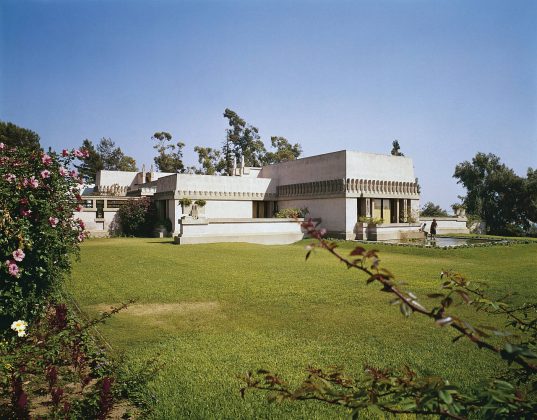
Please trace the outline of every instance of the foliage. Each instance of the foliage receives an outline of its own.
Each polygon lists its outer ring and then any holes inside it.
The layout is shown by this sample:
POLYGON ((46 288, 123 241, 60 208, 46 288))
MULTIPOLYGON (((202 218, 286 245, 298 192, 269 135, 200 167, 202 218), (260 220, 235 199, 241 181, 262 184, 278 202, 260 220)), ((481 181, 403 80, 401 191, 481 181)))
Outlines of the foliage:
POLYGON ((81 181, 76 172, 67 169, 74 157, 84 155, 80 150, 69 151, 65 150, 61 155, 22 148, 11 148, 0 142, 0 247, 1 251, 0 284, 0 338, 4 333, 8 324, 17 319, 31 320, 40 310, 42 304, 46 301, 65 273, 69 272, 71 265, 71 256, 78 253, 78 243, 84 239, 84 222, 73 219, 73 211, 81 209, 77 202, 80 198, 78 185, 81 181))
POLYGON ((391 155, 396 156, 403 156, 405 155, 401 152, 400 151, 400 147, 399 142, 396 138, 392 143, 392 146, 391 155))
POLYGON ((275 217, 278 218, 301 218, 305 217, 305 215, 309 213, 309 212, 308 208, 304 207, 305 208, 285 208, 280 210, 275 213, 275 217))
POLYGON ((154 207, 148 197, 142 197, 141 199, 135 200, 128 200, 127 203, 120 207, 117 213, 121 228, 122 233, 128 236, 150 236, 155 223, 156 216, 154 207))
POLYGON ((25 128, 20 127, 10 122, 6 122, 0 121, 0 142, 9 147, 15 147, 19 148, 22 147, 35 150, 41 149, 39 135, 33 131, 25 128))
POLYGON ((75 166, 79 171, 81 176, 88 182, 95 182, 96 174, 99 170, 136 171, 137 171, 136 163, 133 158, 124 154, 120 148, 115 146, 115 142, 108 138, 103 137, 95 148, 92 141, 88 139, 84 139, 81 149, 85 151, 85 155, 80 158, 81 163, 75 166))
POLYGON ((183 207, 187 207, 191 205, 192 205, 192 199, 191 199, 187 197, 184 197, 180 199, 179 202, 183 207))
POLYGON ((349 268, 356 269, 367 275, 366 284, 379 284, 382 291, 393 295, 391 303, 398 306, 405 318, 415 313, 428 318, 440 327, 453 329, 456 333, 453 342, 464 339, 502 359, 509 368, 491 379, 488 385, 478 390, 464 390, 437 376, 420 377, 408 367, 398 371, 365 366, 366 377, 352 379, 337 369, 330 371, 309 368, 308 377, 298 388, 294 389, 276 375, 266 370, 259 370, 255 375, 249 372, 244 376, 245 387, 240 390, 243 396, 248 388, 270 391, 271 399, 277 401, 292 400, 314 400, 346 407, 352 410, 352 417, 357 418, 364 409, 378 413, 434 415, 459 419, 477 416, 481 418, 531 418, 537 410, 537 332, 536 302, 517 306, 509 305, 505 298, 495 299, 489 296, 483 286, 473 284, 458 273, 447 271, 441 273, 442 284, 439 292, 427 294, 437 304, 431 309, 427 309, 413 292, 406 290, 406 283, 397 281, 391 272, 382 267, 376 250, 368 251, 360 246, 354 248, 347 257, 336 251, 337 243, 323 240, 323 230, 319 230, 310 220, 302 225, 317 242, 310 244, 306 260, 317 247, 326 250, 349 268), (501 317, 504 321, 504 329, 488 325, 476 325, 458 315, 455 308, 461 305, 466 305, 476 310, 488 314, 490 318, 501 317))
POLYGON ((194 150, 198 155, 198 162, 202 165, 201 169, 196 169, 194 172, 198 174, 211 175, 222 173, 225 169, 226 165, 223 159, 220 151, 209 147, 205 147, 195 146, 194 150))
POLYGON ((144 378, 123 370, 108 358, 102 346, 97 343, 90 333, 90 329, 106 320, 126 307, 128 303, 118 306, 90 321, 83 322, 63 303, 48 304, 41 317, 35 318, 23 337, 9 339, 0 344, 0 417, 5 418, 72 418, 105 419, 119 400, 130 397, 129 391, 137 388, 144 382, 144 378), (118 385, 114 378, 117 373, 123 382, 118 385))
POLYGON ((226 164, 226 168, 228 175, 232 175, 233 161, 234 157, 239 163, 243 157, 246 166, 251 166, 258 167, 263 165, 266 151, 265 147, 259 135, 259 129, 248 124, 235 112, 226 108, 223 115, 227 118, 229 127, 226 131, 226 138, 223 149, 223 153, 226 164))
POLYGON ((204 207, 206 204, 206 200, 202 199, 199 199, 195 200, 194 204, 200 207, 204 207))
POLYGON ((522 235, 528 232, 533 224, 537 222, 537 172, 529 167, 526 178, 517 176, 514 171, 501 162, 499 157, 493 154, 477 153, 471 162, 465 161, 457 165, 453 176, 466 188, 468 194, 462 199, 468 213, 480 216, 487 226, 487 233, 507 235, 522 235))
POLYGON ((295 160, 301 156, 302 152, 301 144, 297 143, 291 145, 288 140, 284 137, 276 136, 271 136, 271 143, 273 148, 277 148, 275 152, 267 152, 264 159, 264 164, 271 164, 295 160))
POLYGON ((364 223, 377 225, 385 223, 383 218, 377 218, 364 216, 360 216, 358 219, 358 221, 364 223))
POLYGON ((420 214, 420 216, 429 217, 447 217, 448 215, 447 211, 443 209, 438 205, 434 204, 435 203, 428 201, 422 208, 420 214))
POLYGON ((183 155, 183 149, 185 145, 183 142, 171 143, 172 139, 172 135, 167 132, 155 132, 151 138, 158 143, 153 146, 159 154, 153 159, 159 171, 173 173, 183 173, 185 169, 182 159, 183 155))

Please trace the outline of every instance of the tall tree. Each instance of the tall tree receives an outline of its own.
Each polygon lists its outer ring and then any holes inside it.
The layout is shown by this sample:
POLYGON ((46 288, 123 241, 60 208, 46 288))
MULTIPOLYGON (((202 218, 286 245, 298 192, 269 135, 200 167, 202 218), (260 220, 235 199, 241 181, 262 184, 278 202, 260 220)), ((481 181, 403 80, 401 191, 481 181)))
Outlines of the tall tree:
POLYGON ((272 147, 277 150, 274 152, 267 152, 264 159, 264 164, 270 164, 283 162, 287 161, 296 160, 302 153, 302 149, 300 143, 295 143, 294 145, 290 144, 288 140, 284 137, 278 136, 272 136, 271 141, 272 147))
POLYGON ((532 223, 537 223, 536 215, 532 211, 532 203, 537 203, 537 188, 534 187, 535 177, 534 171, 530 168, 527 179, 516 175, 513 170, 500 162, 500 158, 493 154, 477 153, 471 162, 465 161, 457 165, 453 176, 466 188, 468 194, 462 199, 468 213, 480 216, 486 223, 488 232, 498 234, 521 234, 529 229, 532 223))
POLYGON ((185 145, 183 142, 172 143, 172 136, 169 132, 155 132, 151 138, 158 143, 153 146, 159 154, 154 159, 154 161, 157 166, 159 171, 173 173, 181 173, 185 172, 185 167, 182 160, 183 154, 183 149, 185 145))
POLYGON ((214 175, 218 173, 222 173, 226 167, 226 162, 222 157, 222 153, 218 150, 214 149, 210 147, 203 147, 197 146, 193 149, 198 155, 198 162, 202 165, 201 169, 195 170, 195 173, 209 175, 214 175))
POLYGON ((399 142, 396 138, 392 143, 392 146, 391 155, 398 156, 404 156, 404 154, 400 151, 400 147, 399 142))
POLYGON ((137 171, 136 162, 132 157, 125 155, 119 147, 116 147, 115 142, 108 138, 102 137, 96 148, 93 144, 91 140, 87 139, 83 140, 82 148, 88 152, 88 156, 81 159, 81 164, 75 166, 87 182, 94 182, 97 171, 102 170, 137 171))
POLYGON ((420 216, 429 217, 444 217, 448 216, 448 215, 447 211, 443 209, 438 205, 434 204, 435 203, 428 201, 423 207, 420 212, 420 216))
POLYGON ((226 108, 223 115, 228 119, 229 128, 226 131, 226 139, 224 143, 223 150, 224 159, 226 164, 226 172, 231 176, 233 157, 239 162, 244 156, 245 166, 262 166, 265 162, 265 158, 266 150, 262 141, 259 135, 259 130, 255 127, 248 124, 235 112, 226 108))
POLYGON ((39 136, 35 131, 20 127, 10 122, 6 122, 0 121, 0 142, 12 147, 22 147, 30 149, 41 149, 39 136))

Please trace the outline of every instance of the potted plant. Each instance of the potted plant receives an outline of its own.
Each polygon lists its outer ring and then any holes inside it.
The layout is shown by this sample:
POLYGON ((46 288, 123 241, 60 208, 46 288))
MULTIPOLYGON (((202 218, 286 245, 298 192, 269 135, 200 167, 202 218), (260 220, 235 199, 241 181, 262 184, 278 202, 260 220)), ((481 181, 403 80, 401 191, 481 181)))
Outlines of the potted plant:
POLYGON ((179 202, 182 207, 182 211, 183 215, 190 215, 191 211, 192 201, 191 199, 187 197, 184 197, 179 200, 179 202))

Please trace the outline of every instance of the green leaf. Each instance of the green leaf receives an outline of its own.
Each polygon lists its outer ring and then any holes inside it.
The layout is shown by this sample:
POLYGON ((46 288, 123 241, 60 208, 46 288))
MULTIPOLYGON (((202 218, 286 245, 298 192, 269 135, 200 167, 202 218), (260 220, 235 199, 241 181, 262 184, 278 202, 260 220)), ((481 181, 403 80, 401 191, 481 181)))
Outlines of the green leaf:
POLYGON ((451 395, 448 391, 444 390, 440 390, 439 389, 438 394, 441 400, 445 403, 449 405, 450 404, 453 402, 453 399, 451 395))
POLYGON ((405 302, 401 302, 400 306, 400 310, 402 314, 406 317, 408 317, 412 314, 412 310, 410 306, 406 303, 405 302))

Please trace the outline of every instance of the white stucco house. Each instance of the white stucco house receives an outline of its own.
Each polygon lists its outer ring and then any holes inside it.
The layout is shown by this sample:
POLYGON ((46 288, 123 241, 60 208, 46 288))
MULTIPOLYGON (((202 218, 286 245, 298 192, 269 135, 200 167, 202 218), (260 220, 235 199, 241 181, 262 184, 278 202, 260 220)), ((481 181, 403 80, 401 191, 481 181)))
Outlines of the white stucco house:
MULTIPOLYGON (((308 216, 318 220, 328 232, 327 236, 348 239, 362 239, 385 240, 418 237, 423 235, 419 230, 419 192, 412 161, 409 157, 356 152, 345 150, 257 168, 241 166, 234 168, 233 176, 222 176, 144 172, 99 171, 94 191, 83 196, 83 211, 80 215, 92 235, 106 234, 113 227, 116 210, 127 200, 148 196, 155 202, 159 218, 171 220, 171 234, 180 244, 193 243, 241 241, 272 244, 293 242, 304 237, 297 219, 274 218, 275 211, 287 208, 308 208, 308 216), (382 225, 361 222, 364 218, 383 219, 382 225), (186 201, 191 201, 192 205, 184 205, 186 201)), ((449 231, 463 230, 464 222, 451 227, 449 231)))

